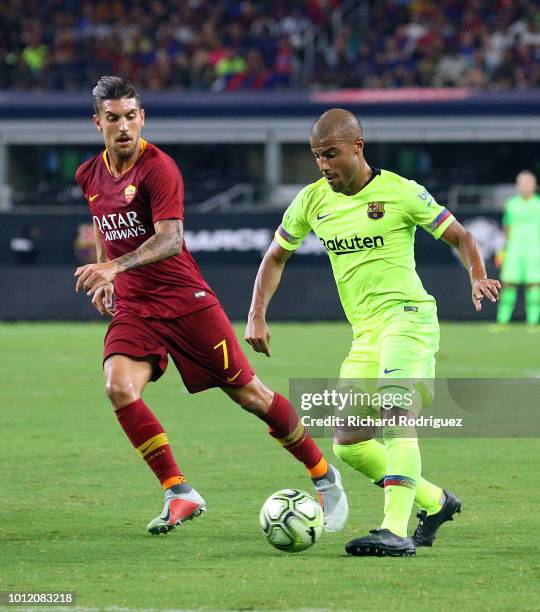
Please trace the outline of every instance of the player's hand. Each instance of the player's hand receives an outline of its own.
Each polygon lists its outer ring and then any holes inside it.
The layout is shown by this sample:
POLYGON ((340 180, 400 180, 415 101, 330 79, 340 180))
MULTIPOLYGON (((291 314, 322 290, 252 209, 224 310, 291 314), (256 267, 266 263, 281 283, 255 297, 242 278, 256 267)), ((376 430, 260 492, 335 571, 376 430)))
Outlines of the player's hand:
POLYGON ((104 316, 108 315, 113 316, 114 314, 114 285, 110 283, 100 287, 96 290, 92 299, 92 303, 99 313, 104 316))
POLYGON ((270 349, 269 345, 271 336, 270 331, 264 317, 256 316, 254 317, 250 317, 246 326, 245 337, 246 342, 252 347, 255 352, 263 353, 268 357, 270 357, 270 349))
POLYGON ((117 274, 116 267, 114 261, 109 262, 90 264, 77 268, 74 275, 77 279, 76 288, 77 293, 81 289, 87 290, 87 295, 93 295, 98 288, 113 282, 117 274))
POLYGON ((477 312, 481 310, 481 302, 485 296, 492 302, 496 302, 499 297, 499 290, 501 287, 500 281, 493 279, 480 279, 478 280, 474 280, 472 284, 472 300, 477 312))

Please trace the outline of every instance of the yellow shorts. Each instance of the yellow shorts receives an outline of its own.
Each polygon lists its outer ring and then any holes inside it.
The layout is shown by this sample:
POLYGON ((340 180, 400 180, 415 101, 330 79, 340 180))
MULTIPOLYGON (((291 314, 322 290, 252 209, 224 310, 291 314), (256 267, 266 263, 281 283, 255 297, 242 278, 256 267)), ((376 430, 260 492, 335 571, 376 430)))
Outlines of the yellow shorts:
POLYGON ((414 407, 402 406, 416 412, 433 401, 435 369, 435 355, 439 347, 439 327, 435 302, 420 302, 399 305, 383 312, 374 324, 367 324, 360 329, 353 329, 354 334, 351 349, 340 369, 340 386, 366 390, 367 392, 388 393, 405 390, 415 394, 414 407))

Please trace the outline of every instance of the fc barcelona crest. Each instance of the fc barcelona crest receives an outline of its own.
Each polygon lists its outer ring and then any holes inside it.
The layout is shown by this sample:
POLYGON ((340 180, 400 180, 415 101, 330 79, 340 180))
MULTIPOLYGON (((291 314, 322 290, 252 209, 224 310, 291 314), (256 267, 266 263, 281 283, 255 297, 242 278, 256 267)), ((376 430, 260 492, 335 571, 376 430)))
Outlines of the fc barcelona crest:
POLYGON ((379 219, 383 217, 385 213, 384 207, 385 203, 383 202, 369 202, 367 209, 367 214, 368 218, 375 220, 379 219))
POLYGON ((135 195, 136 191, 136 186, 132 184, 130 184, 125 188, 124 193, 126 201, 129 203, 132 201, 135 195))

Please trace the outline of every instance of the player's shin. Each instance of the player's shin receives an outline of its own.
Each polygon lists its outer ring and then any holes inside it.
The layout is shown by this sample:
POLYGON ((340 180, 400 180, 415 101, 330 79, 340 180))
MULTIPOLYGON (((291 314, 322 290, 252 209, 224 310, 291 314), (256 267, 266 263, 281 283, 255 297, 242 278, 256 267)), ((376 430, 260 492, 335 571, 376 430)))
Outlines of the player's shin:
POLYGON ((387 454, 387 467, 384 482, 385 503, 384 508, 384 519, 380 529, 387 529, 399 536, 406 537, 407 533, 407 527, 415 497, 417 484, 421 474, 421 458, 417 439, 413 437, 402 437, 405 433, 393 428, 385 428, 384 437, 387 454))
POLYGON ((506 286, 501 290, 497 314, 497 323, 502 324, 507 324, 511 319, 515 306, 517 295, 517 288, 514 286, 506 286))
MULTIPOLYGON (((372 480, 374 484, 384 489, 384 479, 386 471, 387 453, 385 446, 375 439, 372 439, 348 445, 340 444, 334 444, 333 449, 336 456, 353 469, 363 474, 372 480)), ((428 516, 439 511, 444 501, 444 493, 442 489, 420 476, 415 491, 415 502, 420 509, 426 511, 428 516)))
POLYGON ((176 463, 166 435, 160 423, 141 398, 115 411, 118 421, 134 447, 152 470, 165 489, 184 483, 185 479, 176 463))
POLYGON ((275 392, 271 406, 265 415, 261 417, 268 425, 270 435, 275 439, 298 460, 304 464, 312 478, 320 478, 328 472, 328 465, 316 443, 302 424, 292 404, 284 397, 275 392))
POLYGON ((525 298, 526 320, 528 325, 538 325, 540 318, 540 285, 532 285, 525 288, 525 298))
POLYGON ((268 411, 261 417, 269 426, 269 433, 288 451, 298 460, 304 463, 315 487, 324 513, 324 527, 326 531, 340 531, 345 526, 348 515, 348 501, 342 484, 340 472, 326 462, 319 448, 301 422, 294 408, 289 401, 278 393, 274 393, 273 401, 268 411))

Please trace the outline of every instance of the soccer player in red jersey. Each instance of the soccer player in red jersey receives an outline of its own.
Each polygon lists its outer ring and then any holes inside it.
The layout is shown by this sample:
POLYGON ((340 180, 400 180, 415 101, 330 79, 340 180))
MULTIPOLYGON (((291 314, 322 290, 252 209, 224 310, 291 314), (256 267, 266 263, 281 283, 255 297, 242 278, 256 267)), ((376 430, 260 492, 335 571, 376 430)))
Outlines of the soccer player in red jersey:
POLYGON ((303 426, 289 401, 263 384, 255 375, 215 294, 203 278, 183 239, 183 184, 180 172, 174 161, 161 150, 140 137, 145 118, 139 95, 130 82, 117 77, 101 77, 93 91, 95 126, 104 138, 105 151, 81 165, 76 172, 76 179, 91 208, 96 237, 97 263, 76 268, 76 290, 86 289, 99 313, 113 315, 105 338, 104 361, 106 391, 121 426, 135 448, 153 471, 165 490, 165 505, 162 514, 151 521, 147 528, 152 534, 166 533, 184 521, 199 515, 206 509, 204 500, 186 480, 176 463, 167 436, 158 420, 142 399, 143 388, 163 374, 170 355, 189 392, 194 393, 218 386, 236 403, 267 423, 270 434, 307 468, 323 506, 326 531, 338 531, 347 520, 348 504, 338 470, 326 462, 320 450, 303 426))

